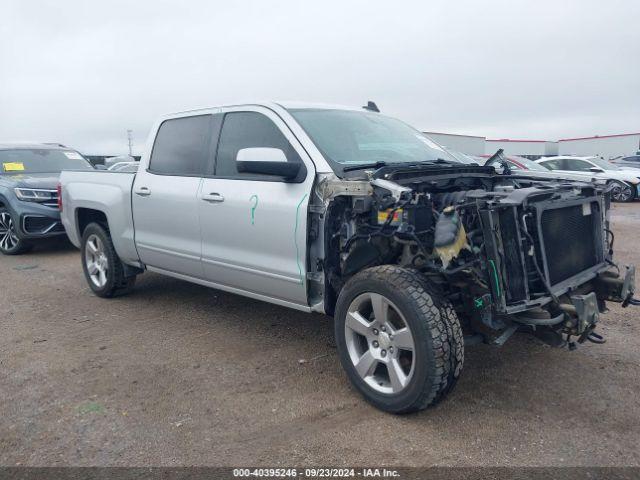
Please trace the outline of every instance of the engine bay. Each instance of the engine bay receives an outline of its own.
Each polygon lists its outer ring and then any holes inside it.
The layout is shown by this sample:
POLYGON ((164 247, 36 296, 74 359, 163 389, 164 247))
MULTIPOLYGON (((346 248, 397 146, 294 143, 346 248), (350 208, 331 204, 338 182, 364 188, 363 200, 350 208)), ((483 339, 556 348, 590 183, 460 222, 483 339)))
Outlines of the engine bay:
POLYGON ((357 272, 376 265, 393 264, 417 270, 451 302, 470 334, 481 335, 484 341, 501 343, 517 329, 526 326, 537 332, 553 332, 554 342, 562 335, 592 340, 598 313, 605 310, 605 300, 622 301, 632 297, 633 282, 626 277, 634 275, 613 264, 613 234, 608 227, 609 194, 605 184, 513 175, 503 175, 486 166, 413 166, 385 167, 346 179, 324 178, 316 188, 316 204, 311 224, 311 279, 322 280, 324 285, 315 285, 316 294, 323 296, 325 311, 331 315, 331 305, 347 281, 357 272))

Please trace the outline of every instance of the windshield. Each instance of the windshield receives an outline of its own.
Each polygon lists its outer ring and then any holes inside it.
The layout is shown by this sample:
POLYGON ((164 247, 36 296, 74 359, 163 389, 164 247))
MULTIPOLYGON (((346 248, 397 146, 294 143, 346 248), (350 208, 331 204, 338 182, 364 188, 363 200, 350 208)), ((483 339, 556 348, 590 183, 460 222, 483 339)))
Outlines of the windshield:
POLYGON ((341 168, 353 165, 370 164, 377 162, 397 163, 404 162, 410 163, 432 161, 440 159, 455 162, 455 158, 450 155, 440 146, 420 132, 397 120, 374 112, 324 109, 291 109, 290 112, 310 137, 326 159, 341 168))
POLYGON ((77 152, 70 150, 44 149, 16 149, 12 150, 0 150, 0 174, 48 173, 58 173, 64 170, 89 170, 93 168, 89 162, 77 152))
POLYGON ((459 162, 464 164, 475 165, 481 165, 478 161, 469 155, 462 152, 443 147, 445 150, 459 162))

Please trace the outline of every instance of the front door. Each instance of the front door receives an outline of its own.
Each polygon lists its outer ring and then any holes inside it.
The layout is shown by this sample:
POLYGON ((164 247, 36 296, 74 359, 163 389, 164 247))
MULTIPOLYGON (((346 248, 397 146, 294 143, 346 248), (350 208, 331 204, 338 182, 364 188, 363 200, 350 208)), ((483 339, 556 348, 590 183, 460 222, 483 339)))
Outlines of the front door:
POLYGON ((218 145, 214 175, 202 181, 199 197, 200 224, 202 235, 202 255, 204 274, 212 282, 246 292, 300 305, 307 305, 306 256, 307 207, 315 173, 312 162, 282 120, 268 109, 256 107, 226 109, 218 145), (302 173, 295 181, 287 181, 278 177, 239 173, 236 167, 237 152, 249 148, 280 148, 288 162, 301 162, 304 166, 302 173))

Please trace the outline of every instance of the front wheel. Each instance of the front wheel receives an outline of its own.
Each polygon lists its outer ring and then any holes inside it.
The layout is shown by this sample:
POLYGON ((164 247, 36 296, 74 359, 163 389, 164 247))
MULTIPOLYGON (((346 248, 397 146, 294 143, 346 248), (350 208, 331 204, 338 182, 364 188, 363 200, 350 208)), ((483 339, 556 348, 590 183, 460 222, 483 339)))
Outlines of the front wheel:
POLYGON ((630 202, 634 200, 635 196, 635 190, 633 186, 621 181, 613 181, 613 187, 611 192, 613 201, 620 202, 630 202))
POLYGON ((4 208, 0 208, 0 253, 7 255, 17 255, 25 253, 29 251, 33 248, 32 244, 20 238, 17 233, 16 222, 10 212, 4 208))
POLYGON ((345 285, 338 298, 335 319, 335 334, 338 351, 342 365, 355 388, 371 403, 382 410, 394 413, 406 413, 421 410, 440 401, 453 387, 461 370, 463 358, 463 342, 459 321, 445 299, 433 298, 430 287, 418 272, 392 265, 385 265, 365 270, 356 275, 345 285))
POLYGON ((134 285, 136 277, 125 277, 123 265, 114 248, 108 229, 97 223, 91 223, 84 229, 81 246, 81 254, 83 270, 87 281, 92 291, 98 296, 107 298, 128 293, 134 285))

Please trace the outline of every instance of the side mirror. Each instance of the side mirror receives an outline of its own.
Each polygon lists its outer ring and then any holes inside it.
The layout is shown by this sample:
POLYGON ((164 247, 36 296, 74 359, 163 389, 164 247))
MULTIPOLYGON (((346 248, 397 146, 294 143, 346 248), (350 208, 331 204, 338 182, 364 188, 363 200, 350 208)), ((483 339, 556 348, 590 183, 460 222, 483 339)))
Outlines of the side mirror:
POLYGON ((594 173, 601 173, 605 171, 601 168, 597 167, 590 167, 589 170, 590 171, 594 173))
POLYGON ((236 157, 237 167, 238 172, 243 173, 250 173, 264 175, 278 176, 288 180, 296 178, 301 170, 302 164, 295 162, 288 162, 284 153, 280 148, 247 148, 239 150, 236 157))
POLYGON ((107 167, 105 165, 101 164, 97 164, 96 166, 95 164, 95 169, 98 170, 107 170, 107 167))

